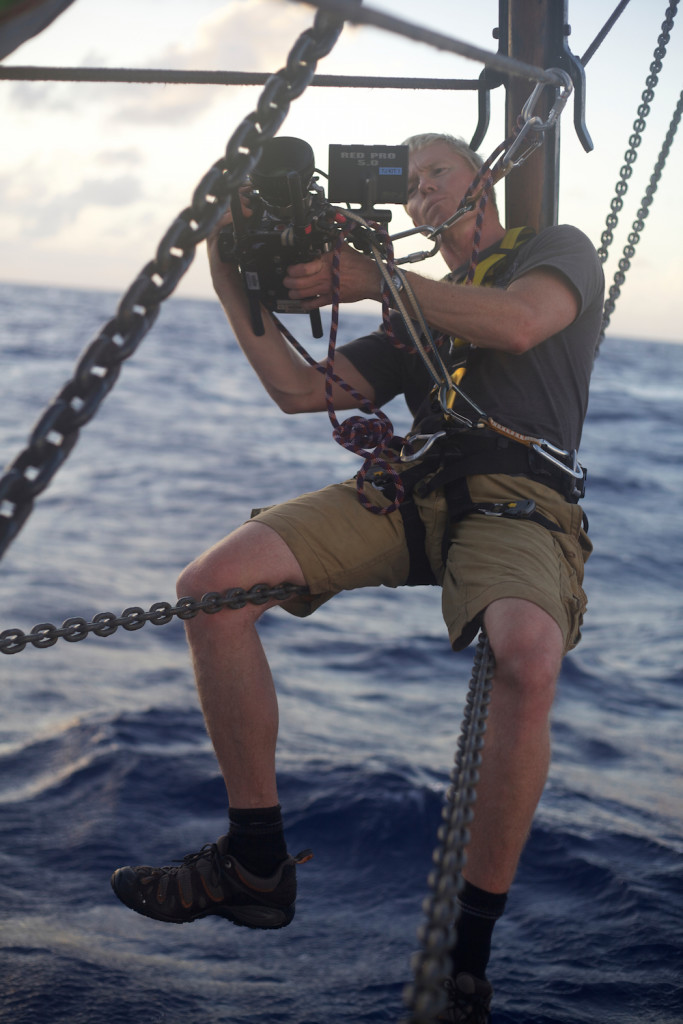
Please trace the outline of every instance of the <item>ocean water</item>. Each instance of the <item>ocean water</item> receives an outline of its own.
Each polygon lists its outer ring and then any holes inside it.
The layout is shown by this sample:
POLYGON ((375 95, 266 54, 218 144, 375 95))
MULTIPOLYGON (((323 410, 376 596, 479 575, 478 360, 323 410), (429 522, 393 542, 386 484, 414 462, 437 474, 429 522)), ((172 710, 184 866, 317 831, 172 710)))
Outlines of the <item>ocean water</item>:
MULTIPOLYGON (((399 1021, 443 797, 471 670, 473 648, 455 655, 448 647, 435 588, 345 594, 302 623, 276 610, 261 625, 281 698, 280 782, 291 850, 312 846, 316 858, 301 869, 297 917, 282 933, 249 932, 213 918, 180 928, 141 918, 120 905, 108 887, 111 869, 126 863, 168 863, 226 831, 226 798, 198 710, 181 623, 1 655, 0 788, 2 839, 0 850, 0 1021, 21 1024, 369 1024, 399 1021)), ((683 347, 608 338, 597 361, 582 454, 590 472, 586 508, 596 549, 586 575, 590 605, 582 643, 565 661, 554 712, 554 764, 506 913, 497 928, 490 973, 495 989, 493 1024, 674 1024, 683 1020, 683 655, 681 650, 683 558, 683 347)), ((188 561, 259 507, 352 474, 359 461, 333 443, 325 415, 287 418, 268 402, 241 356, 218 307, 210 302, 171 299, 0 564, 0 631, 174 599, 175 577, 188 561)), ((0 285, 0 456, 5 464, 22 448, 39 413, 69 377, 83 348, 115 308, 115 295, 0 285)), ((357 314, 342 313, 342 338, 369 325, 357 314)), ((408 425, 400 406, 391 407, 397 431, 408 425)), ((308 342, 308 322, 295 320, 298 336, 308 342)))

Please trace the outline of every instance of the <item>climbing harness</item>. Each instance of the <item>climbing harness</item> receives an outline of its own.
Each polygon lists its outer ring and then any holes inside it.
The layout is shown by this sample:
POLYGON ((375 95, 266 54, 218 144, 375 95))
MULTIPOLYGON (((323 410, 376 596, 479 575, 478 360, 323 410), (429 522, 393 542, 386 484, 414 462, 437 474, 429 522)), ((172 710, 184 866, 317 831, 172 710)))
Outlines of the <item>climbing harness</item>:
MULTIPOLYGON (((472 501, 467 484, 467 476, 495 473, 530 477, 559 492, 569 501, 577 502, 585 493, 585 471, 578 461, 577 453, 563 450, 542 438, 528 436, 498 423, 470 399, 460 386, 467 364, 466 355, 450 375, 439 356, 439 372, 432 366, 434 416, 429 421, 433 429, 426 433, 420 428, 399 446, 396 438, 393 462, 388 457, 366 466, 364 477, 392 501, 389 509, 400 508, 411 562, 407 586, 434 585, 437 581, 425 551, 425 528, 414 500, 415 495, 423 497, 437 488, 443 488, 450 518, 442 542, 442 559, 445 564, 451 527, 466 516, 479 513, 527 520, 555 531, 560 530, 556 524, 536 510, 534 503, 511 501, 496 509, 472 501), (475 417, 469 418, 453 409, 456 394, 472 407, 475 417), (397 478, 401 486, 400 498, 396 488, 397 478)), ((498 246, 488 251, 466 272, 466 280, 473 285, 493 286, 513 270, 515 253, 535 235, 531 229, 523 227, 508 230, 498 246)), ((469 350, 458 338, 452 344, 469 350)), ((452 276, 465 276, 463 271, 452 276)), ((426 356, 418 349, 425 362, 426 356)))
MULTIPOLYGON (((678 7, 678 0, 671 0, 667 7, 643 92, 626 153, 615 190, 616 194, 610 204, 610 212, 606 219, 606 227, 602 234, 598 257, 603 264, 607 260, 609 248, 613 241, 613 232, 618 223, 618 216, 623 208, 623 202, 638 154, 654 94, 658 82, 678 7)), ((598 344, 599 349, 608 327, 638 243, 656 190, 683 112, 683 90, 680 95, 652 175, 627 241, 604 306, 601 334, 598 344)))
MULTIPOLYGON (((467 516, 477 514, 529 521, 555 532, 564 532, 557 524, 537 510, 535 502, 529 499, 515 499, 494 503, 473 501, 466 478, 479 474, 523 475, 561 493, 566 500, 576 502, 583 493, 585 472, 572 457, 577 468, 568 476, 562 471, 572 469, 556 460, 561 469, 556 469, 538 456, 535 448, 509 442, 506 437, 489 430, 470 432, 444 431, 414 436, 409 440, 418 440, 422 446, 415 454, 415 462, 407 462, 412 456, 403 456, 404 469, 399 469, 404 495, 399 507, 404 527, 409 557, 409 573, 406 586, 436 585, 437 580, 426 554, 426 532, 414 496, 423 498, 438 488, 443 490, 448 511, 448 519, 442 540, 442 563, 446 562, 452 526, 467 516)), ((368 480, 389 498, 393 496, 393 480, 380 468, 368 472, 368 480)), ((588 527, 587 517, 583 514, 584 529, 588 527)))

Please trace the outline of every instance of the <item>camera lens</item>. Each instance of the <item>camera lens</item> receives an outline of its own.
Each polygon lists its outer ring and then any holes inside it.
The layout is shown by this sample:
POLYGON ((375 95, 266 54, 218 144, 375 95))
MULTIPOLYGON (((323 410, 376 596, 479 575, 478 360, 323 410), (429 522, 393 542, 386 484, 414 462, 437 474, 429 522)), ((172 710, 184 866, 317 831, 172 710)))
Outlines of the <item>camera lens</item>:
POLYGON ((252 181, 266 203, 279 207, 288 207, 291 202, 288 176, 294 172, 299 180, 301 194, 306 193, 315 169, 315 158, 311 146, 303 140, 291 137, 276 137, 265 142, 259 159, 252 173, 252 181))

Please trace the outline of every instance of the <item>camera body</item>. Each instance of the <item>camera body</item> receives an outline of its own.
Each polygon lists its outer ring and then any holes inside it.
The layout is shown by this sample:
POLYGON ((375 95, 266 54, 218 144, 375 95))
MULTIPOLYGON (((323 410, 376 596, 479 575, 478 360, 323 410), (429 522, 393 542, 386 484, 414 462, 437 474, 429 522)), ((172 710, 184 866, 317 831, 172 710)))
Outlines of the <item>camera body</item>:
MULTIPOLYGON (((219 232, 218 249, 221 260, 239 265, 249 301, 253 328, 256 334, 263 334, 261 304, 273 312, 295 313, 304 311, 299 302, 291 300, 282 282, 290 265, 316 259, 333 248, 341 232, 346 230, 350 241, 363 251, 363 232, 354 232, 355 223, 344 216, 344 210, 331 204, 314 175, 315 157, 309 144, 297 138, 277 137, 266 141, 251 178, 252 187, 246 195, 252 216, 244 216, 239 195, 232 201, 233 224, 219 232)), ((391 217, 390 212, 374 208, 377 202, 404 203, 407 190, 408 147, 330 146, 330 195, 341 202, 361 202, 360 216, 387 223, 391 217)), ((319 312, 310 316, 314 337, 322 336, 319 312)))

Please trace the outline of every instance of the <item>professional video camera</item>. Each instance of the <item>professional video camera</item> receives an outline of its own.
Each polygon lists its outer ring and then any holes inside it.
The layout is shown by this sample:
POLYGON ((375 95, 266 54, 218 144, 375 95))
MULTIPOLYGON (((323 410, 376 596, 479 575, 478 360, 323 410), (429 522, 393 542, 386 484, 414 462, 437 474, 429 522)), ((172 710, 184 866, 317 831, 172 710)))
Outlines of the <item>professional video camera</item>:
MULTIPOLYGON (((244 215, 239 194, 231 202, 233 224, 219 232, 218 249, 221 260, 239 265, 249 302, 253 330, 258 336, 264 333, 260 304, 275 312, 304 312, 299 302, 292 301, 282 283, 289 265, 308 262, 331 250, 342 231, 360 251, 368 251, 367 235, 357 222, 345 215, 351 212, 365 219, 386 224, 392 217, 390 211, 375 209, 375 203, 405 204, 407 195, 408 147, 354 146, 330 145, 329 150, 329 201, 315 174, 314 152, 308 143, 297 138, 277 137, 265 142, 250 180, 251 189, 245 195, 252 212, 248 218, 244 215), (332 206, 332 202, 361 203, 360 210, 332 206)), ((310 315, 313 336, 321 337, 323 332, 319 311, 315 309, 310 315)))

